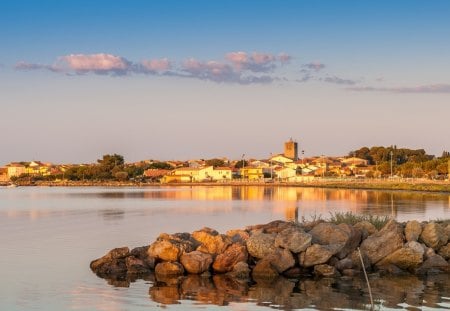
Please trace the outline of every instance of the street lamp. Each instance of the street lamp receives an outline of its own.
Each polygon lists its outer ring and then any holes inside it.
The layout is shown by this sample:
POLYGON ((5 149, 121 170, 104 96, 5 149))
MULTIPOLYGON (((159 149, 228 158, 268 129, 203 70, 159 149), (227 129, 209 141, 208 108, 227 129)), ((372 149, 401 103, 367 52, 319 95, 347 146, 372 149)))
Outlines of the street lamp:
POLYGON ((393 152, 391 149, 390 154, 390 164, 391 178, 393 178, 393 152))
POLYGON ((273 179, 273 173, 272 158, 272 153, 270 153, 270 178, 272 182, 273 179))
POLYGON ((242 171, 242 179, 244 179, 244 174, 245 164, 244 160, 245 154, 242 154, 242 169, 241 167, 242 171))

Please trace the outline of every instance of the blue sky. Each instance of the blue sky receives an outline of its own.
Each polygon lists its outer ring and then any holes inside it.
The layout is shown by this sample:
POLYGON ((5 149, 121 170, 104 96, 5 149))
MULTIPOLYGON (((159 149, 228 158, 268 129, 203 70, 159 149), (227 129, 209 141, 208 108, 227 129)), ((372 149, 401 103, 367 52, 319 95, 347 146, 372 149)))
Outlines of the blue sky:
POLYGON ((2 114, 0 164, 12 161, 91 162, 107 153, 122 153, 126 160, 207 158, 221 156, 237 159, 244 153, 250 157, 267 158, 269 154, 282 151, 282 143, 291 137, 298 140, 306 155, 342 155, 362 146, 385 145, 413 148, 424 148, 430 153, 439 155, 450 148, 448 117, 450 113, 450 1, 127 1, 2 1, 0 5, 0 102, 2 114))

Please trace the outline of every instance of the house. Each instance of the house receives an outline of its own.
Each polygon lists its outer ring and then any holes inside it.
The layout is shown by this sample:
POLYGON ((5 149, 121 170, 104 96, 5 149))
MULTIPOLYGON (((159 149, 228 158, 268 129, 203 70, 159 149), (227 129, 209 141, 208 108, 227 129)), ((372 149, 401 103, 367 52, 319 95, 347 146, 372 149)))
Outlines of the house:
POLYGON ((8 179, 11 179, 11 177, 17 177, 23 174, 26 174, 26 169, 25 165, 15 162, 9 163, 11 164, 6 165, 7 169, 7 173, 8 179))
POLYGON ((264 173, 265 169, 262 167, 244 167, 246 168, 241 168, 240 171, 241 178, 251 181, 260 181, 264 180, 264 173))
POLYGON ((296 176, 296 169, 294 169, 287 167, 283 167, 275 169, 275 173, 278 180, 283 181, 289 181, 296 176))
POLYGON ((210 178, 214 181, 230 181, 232 178, 232 169, 228 167, 215 167, 217 168, 213 168, 212 172, 208 173, 210 174, 210 178))
POLYGON ((148 169, 144 171, 143 175, 148 178, 152 180, 157 180, 161 178, 165 175, 169 174, 171 172, 170 170, 160 169, 148 169))
POLYGON ((0 182, 7 182, 9 180, 8 175, 8 171, 6 167, 0 167, 0 182))
POLYGON ((163 176, 161 182, 165 183, 176 182, 196 182, 213 181, 217 181, 232 180, 232 172, 231 168, 225 167, 221 167, 215 168, 212 166, 208 166, 206 167, 200 167, 196 168, 186 167, 179 168, 174 170, 170 173, 163 176))
POLYGON ((346 165, 349 166, 355 167, 356 166, 367 166, 368 164, 368 160, 363 159, 355 157, 349 157, 351 158, 346 158, 341 160, 341 163, 346 165))
POLYGON ((285 156, 281 154, 277 154, 279 155, 275 155, 270 158, 270 161, 275 162, 277 162, 283 164, 295 162, 292 159, 285 156))
POLYGON ((40 175, 45 176, 50 175, 51 164, 43 164, 42 162, 38 161, 31 161, 26 167, 26 173, 32 175, 40 175))

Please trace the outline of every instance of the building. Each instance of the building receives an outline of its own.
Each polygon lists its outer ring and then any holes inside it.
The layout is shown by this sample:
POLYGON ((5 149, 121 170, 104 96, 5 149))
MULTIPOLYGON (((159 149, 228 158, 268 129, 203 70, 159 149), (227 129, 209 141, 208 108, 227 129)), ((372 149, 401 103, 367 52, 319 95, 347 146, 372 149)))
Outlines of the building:
POLYGON ((197 182, 220 181, 232 180, 232 172, 231 168, 225 167, 221 167, 215 168, 212 166, 208 166, 206 167, 200 167, 196 168, 186 167, 179 168, 172 171, 168 174, 164 175, 160 182, 166 183, 183 182, 197 182))
POLYGON ((8 171, 6 167, 0 167, 0 182, 7 182, 9 180, 8 175, 8 171))
POLYGON ((15 162, 13 162, 7 165, 6 164, 7 171, 7 175, 10 180, 11 178, 12 177, 17 177, 23 174, 26 174, 26 169, 25 165, 15 162))
POLYGON ((284 143, 284 156, 293 160, 293 161, 297 161, 298 159, 298 144, 297 142, 292 140, 292 137, 289 141, 284 143))

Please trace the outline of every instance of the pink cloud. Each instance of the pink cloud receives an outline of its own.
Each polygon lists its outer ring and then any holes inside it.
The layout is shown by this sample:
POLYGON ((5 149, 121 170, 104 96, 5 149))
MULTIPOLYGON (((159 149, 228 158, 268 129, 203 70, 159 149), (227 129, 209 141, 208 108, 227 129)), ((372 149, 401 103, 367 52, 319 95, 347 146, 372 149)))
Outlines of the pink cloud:
POLYGON ((283 52, 278 55, 278 60, 282 63, 288 63, 292 58, 291 56, 286 53, 283 52))
POLYGON ((155 59, 142 61, 142 64, 144 68, 150 71, 155 72, 162 72, 171 69, 171 65, 170 61, 166 58, 161 58, 163 59, 155 59))
POLYGON ((252 59, 254 63, 259 65, 263 64, 267 64, 272 62, 276 59, 275 58, 272 54, 255 52, 252 55, 252 59))
POLYGON ((130 65, 128 61, 121 57, 109 54, 102 53, 98 54, 92 54, 88 55, 84 54, 72 54, 60 57, 60 61, 66 63, 69 69, 80 72, 86 72, 90 71, 99 72, 120 71, 124 72, 128 69, 130 65))
POLYGON ((243 68, 248 62, 249 61, 248 56, 249 55, 245 52, 240 51, 236 52, 231 52, 227 54, 225 58, 229 61, 239 70, 243 68))

